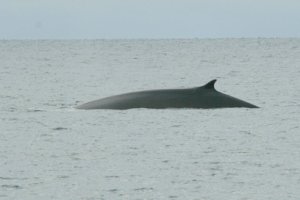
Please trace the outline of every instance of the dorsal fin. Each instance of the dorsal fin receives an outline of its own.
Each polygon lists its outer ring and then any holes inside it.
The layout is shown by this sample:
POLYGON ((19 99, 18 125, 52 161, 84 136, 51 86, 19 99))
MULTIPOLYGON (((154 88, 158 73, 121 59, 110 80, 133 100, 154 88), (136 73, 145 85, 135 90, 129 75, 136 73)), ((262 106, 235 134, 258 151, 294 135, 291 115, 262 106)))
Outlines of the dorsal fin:
POLYGON ((204 87, 206 89, 215 89, 214 85, 217 80, 215 79, 213 80, 212 80, 202 87, 204 87))

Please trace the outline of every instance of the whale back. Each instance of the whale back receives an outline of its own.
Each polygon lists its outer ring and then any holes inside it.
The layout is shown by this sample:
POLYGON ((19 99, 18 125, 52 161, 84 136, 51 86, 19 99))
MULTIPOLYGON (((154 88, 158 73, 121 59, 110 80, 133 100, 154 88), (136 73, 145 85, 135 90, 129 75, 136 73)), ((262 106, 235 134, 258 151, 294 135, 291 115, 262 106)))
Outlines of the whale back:
POLYGON ((200 87, 184 89, 174 89, 152 90, 136 92, 122 94, 108 97, 94 101, 86 103, 77 107, 77 108, 82 109, 119 109, 142 108, 151 108, 155 109, 172 108, 215 108, 238 107, 256 108, 258 107, 249 103, 223 93, 217 91, 215 88, 216 79, 215 79, 200 87))

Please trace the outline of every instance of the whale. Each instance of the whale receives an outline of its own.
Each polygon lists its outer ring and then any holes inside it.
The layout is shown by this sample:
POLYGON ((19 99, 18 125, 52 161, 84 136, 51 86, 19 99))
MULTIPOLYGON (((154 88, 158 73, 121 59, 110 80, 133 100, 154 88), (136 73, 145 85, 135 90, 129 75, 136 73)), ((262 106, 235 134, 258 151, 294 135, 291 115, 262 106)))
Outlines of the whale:
POLYGON ((83 109, 87 110, 94 109, 107 109, 122 110, 138 108, 159 109, 164 109, 173 108, 177 109, 182 108, 207 109, 226 108, 258 108, 258 106, 252 104, 247 102, 231 96, 220 92, 215 89, 215 84, 217 80, 215 79, 200 87, 196 87, 183 89, 171 89, 149 90, 127 93, 116 95, 85 103, 76 107, 78 109, 83 109))

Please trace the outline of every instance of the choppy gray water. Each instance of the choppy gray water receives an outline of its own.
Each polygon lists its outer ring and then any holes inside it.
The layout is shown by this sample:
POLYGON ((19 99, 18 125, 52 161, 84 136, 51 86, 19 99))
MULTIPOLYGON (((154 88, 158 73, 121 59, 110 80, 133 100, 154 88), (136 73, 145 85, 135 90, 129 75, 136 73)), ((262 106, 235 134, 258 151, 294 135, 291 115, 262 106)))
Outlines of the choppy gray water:
POLYGON ((207 200, 274 199, 299 199, 300 191, 300 39, 236 39, 200 40, 94 40, 72 41, 0 41, 0 199, 62 199, 66 200, 131 199, 202 199, 207 200), (216 89, 220 91, 260 106, 260 109, 218 109, 214 110, 172 109, 161 110, 141 109, 118 111, 96 110, 92 111, 76 110, 74 106, 84 102, 119 93, 150 89, 194 87, 202 85, 217 77, 216 89))

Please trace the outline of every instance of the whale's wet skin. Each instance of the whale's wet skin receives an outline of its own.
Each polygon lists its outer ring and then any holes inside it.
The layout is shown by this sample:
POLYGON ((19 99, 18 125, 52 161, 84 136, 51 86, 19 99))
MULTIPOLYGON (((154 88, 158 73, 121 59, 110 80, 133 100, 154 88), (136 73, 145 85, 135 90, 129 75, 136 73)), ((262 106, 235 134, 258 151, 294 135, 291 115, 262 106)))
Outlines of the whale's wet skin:
POLYGON ((142 108, 158 109, 173 108, 196 108, 200 109, 219 108, 242 107, 249 108, 258 108, 257 106, 231 96, 222 93, 215 90, 214 85, 217 80, 213 80, 203 86, 194 88, 182 89, 175 89, 153 90, 136 92, 117 95, 89 102, 81 105, 76 108, 81 109, 117 109, 121 110, 123 109, 142 108))

